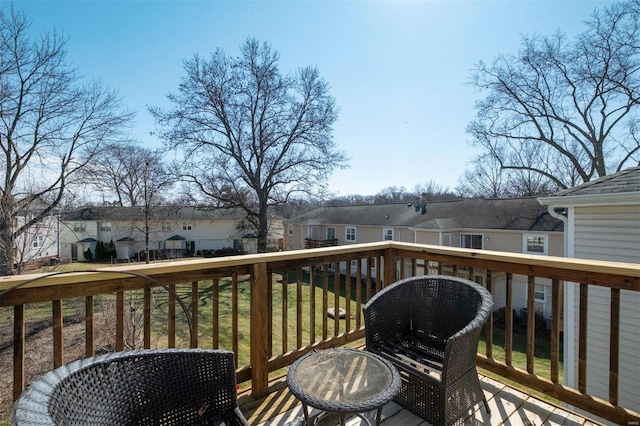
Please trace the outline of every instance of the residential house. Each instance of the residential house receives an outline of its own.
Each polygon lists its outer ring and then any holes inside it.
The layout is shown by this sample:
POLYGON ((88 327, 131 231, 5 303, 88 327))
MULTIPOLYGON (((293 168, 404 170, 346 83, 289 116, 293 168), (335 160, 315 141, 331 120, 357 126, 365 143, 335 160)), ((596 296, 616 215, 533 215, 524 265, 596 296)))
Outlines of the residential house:
POLYGON ((61 217, 60 236, 60 255, 63 260, 84 260, 83 253, 90 249, 94 254, 99 241, 106 245, 113 242, 117 259, 140 259, 144 254, 147 237, 152 256, 173 257, 206 255, 225 249, 229 252, 245 250, 246 232, 242 225, 242 215, 240 211, 231 209, 201 209, 194 207, 156 207, 150 211, 147 220, 141 207, 87 207, 66 213, 61 217))
MULTIPOLYGON (((330 245, 340 245, 388 240, 520 253, 563 256, 563 221, 552 216, 535 198, 514 198, 510 199, 465 199, 450 201, 332 207, 321 208, 286 221, 285 241, 287 249, 291 250, 330 245)), ((550 316, 550 282, 540 279, 536 283, 536 310, 545 318, 550 316)), ((513 276, 513 301, 518 313, 527 306, 526 291, 527 276, 513 276)), ((506 278, 504 274, 493 276, 497 307, 505 306, 506 278)), ((485 271, 475 269, 473 279, 480 283, 485 284, 485 271)), ((457 271, 463 276, 465 271, 457 271)))
MULTIPOLYGON (((58 256, 58 220, 56 216, 58 210, 54 210, 54 213, 44 217, 35 224, 29 225, 25 231, 19 234, 14 242, 13 253, 13 257, 15 262, 25 268, 38 267, 56 260, 58 256)), ((43 211, 44 205, 36 201, 18 211, 13 218, 13 222, 12 227, 14 231, 22 227, 43 211)))
MULTIPOLYGON (((549 197, 540 198, 540 202, 548 207, 550 212, 565 221, 566 257, 634 263, 640 263, 640 167, 625 170, 557 193, 549 197)), ((618 379, 619 385, 619 405, 640 412, 640 296, 637 292, 620 290, 620 346, 618 379)), ((587 309, 589 325, 599 331, 587 334, 587 347, 591 348, 587 354, 587 365, 586 384, 588 393, 608 400, 609 388, 609 353, 611 310, 611 292, 607 289, 590 285, 588 289, 587 309)), ((578 373, 578 344, 579 286, 573 283, 565 283, 565 339, 573 339, 565 344, 565 383, 576 388, 578 373)))

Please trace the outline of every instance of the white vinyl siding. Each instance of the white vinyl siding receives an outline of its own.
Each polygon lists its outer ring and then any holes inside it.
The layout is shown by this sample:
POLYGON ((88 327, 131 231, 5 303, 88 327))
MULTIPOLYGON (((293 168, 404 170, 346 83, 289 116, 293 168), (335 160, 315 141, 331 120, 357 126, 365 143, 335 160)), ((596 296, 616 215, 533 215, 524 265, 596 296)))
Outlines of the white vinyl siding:
MULTIPOLYGON (((581 258, 636 263, 640 263, 640 205, 629 205, 627 206, 608 206, 574 207, 575 238, 574 247, 575 257, 581 258)), ((620 301, 620 313, 619 405, 630 408, 636 411, 640 411, 640 359, 637 354, 640 343, 640 295, 636 292, 621 290, 620 301)), ((587 346, 589 350, 587 362, 587 392, 603 399, 608 399, 608 387, 611 291, 607 288, 589 286, 588 313, 590 331, 587 336, 587 346)), ((574 297, 577 302, 579 295, 578 286, 574 286, 574 297)), ((575 326, 577 327, 579 311, 576 303, 575 316, 575 326)), ((577 346, 577 328, 574 335, 574 342, 577 346)), ((574 371, 577 378, 577 358, 574 371)))

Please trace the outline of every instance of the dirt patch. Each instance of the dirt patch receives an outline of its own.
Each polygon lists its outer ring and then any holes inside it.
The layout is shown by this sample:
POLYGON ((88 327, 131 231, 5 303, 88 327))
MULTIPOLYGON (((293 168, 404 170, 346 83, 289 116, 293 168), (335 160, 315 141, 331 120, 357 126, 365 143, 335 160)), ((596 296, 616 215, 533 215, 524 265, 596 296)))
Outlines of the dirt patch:
MULTIPOLYGON (((52 322, 49 318, 44 320, 32 321, 26 324, 25 376, 25 385, 27 386, 47 372, 53 369, 53 335, 52 322)), ((13 383, 13 324, 0 325, 0 421, 8 419, 13 401, 12 395, 13 383)), ((85 357, 85 322, 72 318, 64 320, 64 362, 66 363, 85 357)))

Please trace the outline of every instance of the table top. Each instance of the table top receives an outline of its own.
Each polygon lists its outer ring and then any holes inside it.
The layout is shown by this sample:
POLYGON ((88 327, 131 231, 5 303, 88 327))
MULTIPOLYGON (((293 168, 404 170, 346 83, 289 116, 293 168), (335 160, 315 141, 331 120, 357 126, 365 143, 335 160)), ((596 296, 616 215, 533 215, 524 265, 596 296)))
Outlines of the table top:
POLYGON ((313 407, 326 411, 350 413, 358 413, 373 410, 380 407, 397 395, 400 387, 400 377, 396 368, 387 361, 375 354, 364 351, 346 348, 338 348, 311 352, 295 361, 288 370, 287 381, 292 393, 301 401, 313 407))

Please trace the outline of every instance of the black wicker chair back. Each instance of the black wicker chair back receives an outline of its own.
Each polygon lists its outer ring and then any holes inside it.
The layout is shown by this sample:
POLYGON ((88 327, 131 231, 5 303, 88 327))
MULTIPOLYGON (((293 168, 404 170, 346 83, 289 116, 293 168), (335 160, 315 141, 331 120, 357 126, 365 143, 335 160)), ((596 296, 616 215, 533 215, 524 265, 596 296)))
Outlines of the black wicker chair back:
POLYGON ((41 379, 31 384, 14 405, 11 422, 15 425, 224 425, 249 425, 237 406, 236 377, 233 353, 228 351, 193 349, 161 349, 112 353, 72 362, 44 375, 41 379))
POLYGON ((403 381, 399 395, 395 399, 399 404, 435 425, 452 424, 472 414, 471 409, 482 400, 488 413, 489 407, 481 389, 476 367, 476 354, 481 331, 493 308, 493 298, 487 290, 472 281, 448 276, 420 276, 399 281, 378 292, 364 307, 367 349, 388 359, 400 370, 403 381))

